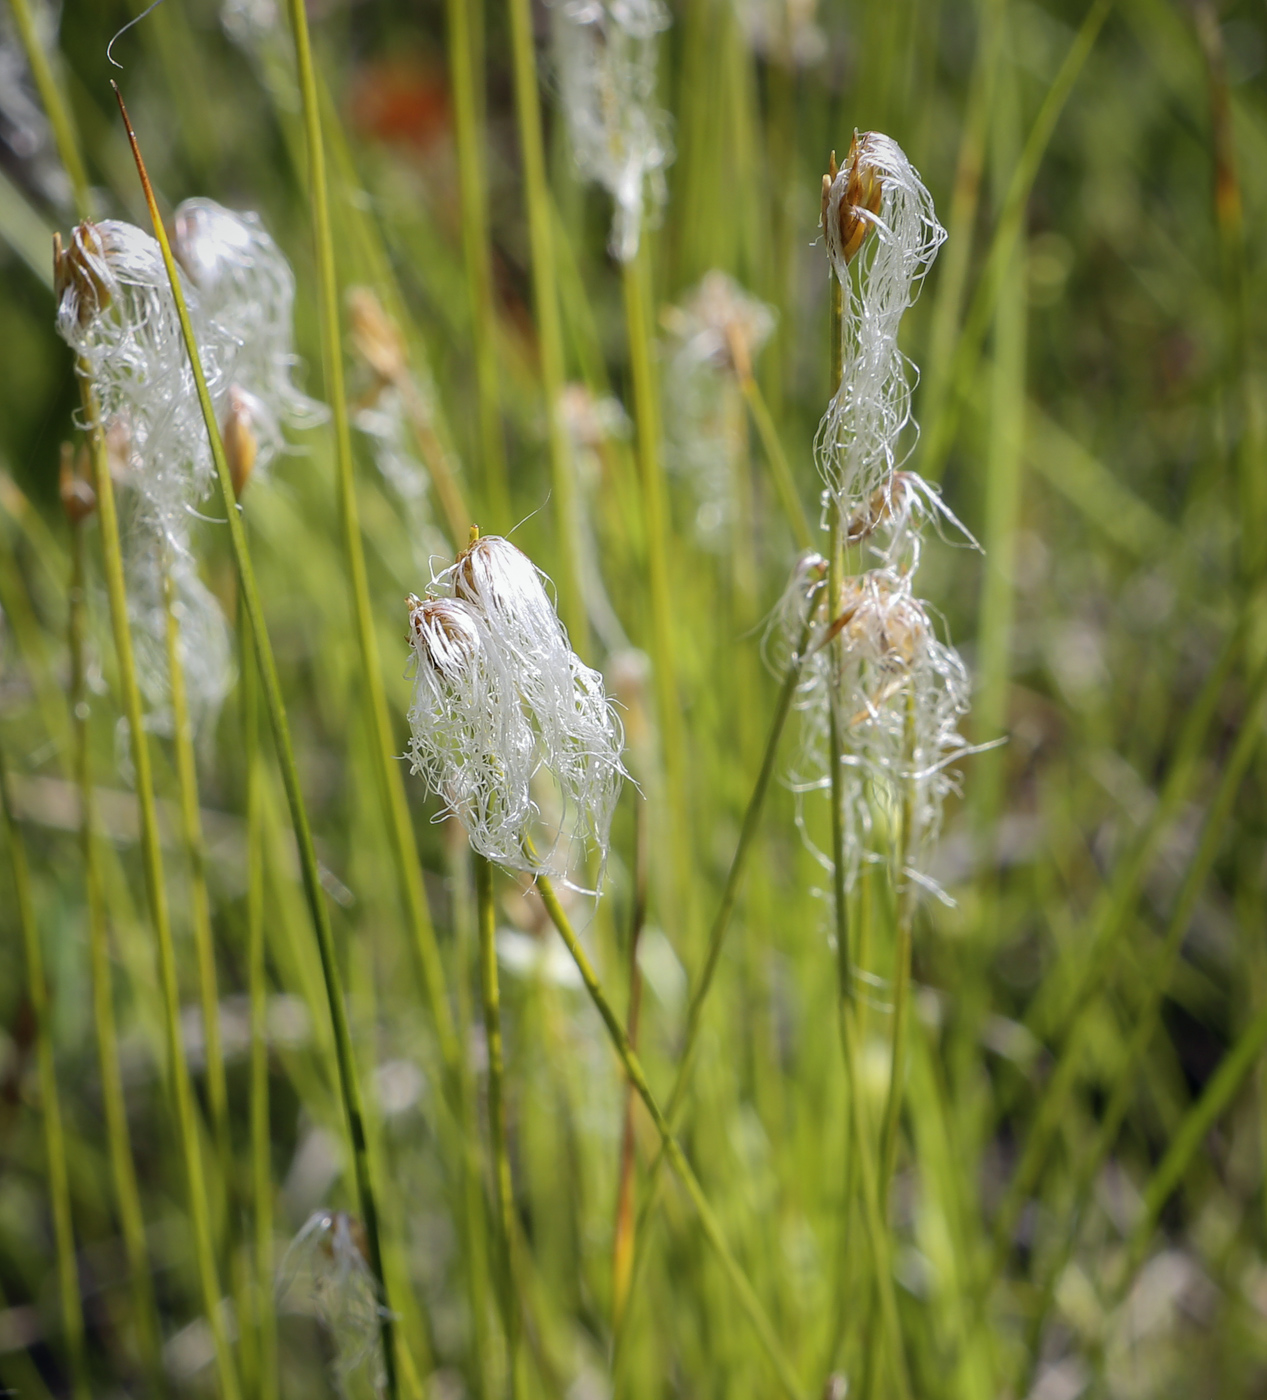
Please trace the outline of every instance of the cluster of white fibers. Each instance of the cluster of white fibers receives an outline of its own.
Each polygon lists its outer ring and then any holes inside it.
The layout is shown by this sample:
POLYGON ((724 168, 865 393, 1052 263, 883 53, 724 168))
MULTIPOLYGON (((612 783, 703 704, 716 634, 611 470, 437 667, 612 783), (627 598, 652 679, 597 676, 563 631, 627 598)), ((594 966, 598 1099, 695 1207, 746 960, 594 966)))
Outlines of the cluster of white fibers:
POLYGON ((935 216, 931 197, 899 146, 882 133, 855 134, 846 163, 824 188, 823 227, 832 270, 843 290, 843 375, 816 434, 815 454, 825 485, 844 516, 859 508, 901 463, 900 437, 911 420, 911 391, 907 361, 897 344, 899 326, 946 234, 935 216))
POLYGON ((232 642, 228 622, 217 599, 202 582, 189 555, 170 553, 166 540, 150 537, 147 545, 140 537, 133 540, 125 556, 125 572, 138 680, 149 709, 145 726, 159 733, 170 733, 172 723, 164 574, 169 574, 173 615, 177 624, 178 649, 192 727, 196 735, 210 732, 235 679, 232 642))
POLYGON ((747 410, 736 384, 751 374, 753 361, 773 331, 777 319, 772 308, 744 291, 729 275, 714 269, 678 305, 663 312, 662 322, 668 335, 664 398, 667 466, 687 480, 697 501, 694 522, 696 539, 706 548, 719 552, 733 546, 732 524, 742 516, 747 466, 747 410))
POLYGON ((583 177, 605 186, 615 203, 609 250, 620 261, 629 262, 637 253, 644 217, 654 217, 665 202, 667 191, 664 173, 673 156, 668 115, 656 105, 658 34, 670 24, 669 12, 661 0, 549 0, 552 16, 557 83, 576 163, 583 177))
MULTIPOLYGON (((806 588, 826 570, 823 562, 815 556, 798 566, 774 624, 780 655, 789 656, 812 608, 812 629, 795 703, 802 716, 800 751, 790 780, 797 794, 831 790, 830 720, 833 710, 842 750, 842 801, 847 887, 851 886, 862 864, 887 860, 904 805, 910 803, 910 829, 905 835, 906 865, 900 876, 931 884, 920 868, 939 831, 945 797, 957 787, 952 765, 973 750, 958 730, 969 703, 970 681, 957 651, 937 637, 926 605, 911 593, 911 574, 883 567, 843 580, 838 611, 831 613, 824 588, 806 588), (876 814, 885 814, 882 830, 876 831, 876 814)), ((831 860, 815 851, 828 869, 831 860)))
POLYGON ((412 765, 463 823, 474 848, 489 859, 509 867, 567 878, 570 866, 587 847, 605 861, 611 820, 625 773, 621 759, 623 733, 600 676, 573 653, 539 571, 513 544, 499 536, 475 538, 453 565, 434 579, 426 599, 410 598, 411 641, 416 655, 415 694, 410 712, 412 765), (534 781, 544 774, 552 781, 561 810, 540 850, 530 856, 524 843, 542 810, 534 797, 534 781))
MULTIPOLYGON (((78 225, 57 264, 57 329, 78 356, 81 368, 93 386, 100 419, 127 443, 127 481, 146 503, 141 521, 182 553, 187 539, 189 510, 210 494, 215 468, 161 250, 153 236, 130 224, 112 220, 78 225)), ((212 400, 226 398, 232 344, 203 325, 197 294, 186 282, 185 291, 212 400)))
POLYGON ((276 1289, 279 1307, 315 1316, 330 1334, 335 1349, 334 1378, 340 1394, 348 1395, 358 1374, 363 1372, 373 1393, 380 1394, 384 1376, 380 1339, 381 1304, 373 1275, 368 1263, 364 1231, 359 1221, 345 1212, 321 1210, 312 1214, 291 1243, 279 1269, 276 1289))
POLYGON ((262 469, 285 447, 281 424, 301 429, 317 426, 327 418, 326 406, 300 392, 290 380, 299 358, 293 352, 292 318, 296 283, 288 261, 254 212, 236 213, 207 198, 185 200, 174 213, 172 247, 177 260, 197 290, 204 323, 215 323, 217 340, 228 342, 224 372, 226 385, 249 397, 252 429, 257 443, 256 470, 262 469))

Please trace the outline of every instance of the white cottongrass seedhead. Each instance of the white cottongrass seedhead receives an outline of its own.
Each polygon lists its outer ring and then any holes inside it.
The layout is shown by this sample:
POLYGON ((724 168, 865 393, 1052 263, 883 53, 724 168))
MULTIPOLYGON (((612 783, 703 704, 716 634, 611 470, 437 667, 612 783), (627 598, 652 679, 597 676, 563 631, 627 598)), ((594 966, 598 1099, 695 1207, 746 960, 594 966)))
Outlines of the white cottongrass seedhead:
POLYGON ((752 362, 773 332, 777 318, 774 309, 749 294, 728 274, 714 268, 685 298, 679 307, 668 308, 662 320, 675 341, 674 367, 704 364, 745 377, 751 373, 752 362))
POLYGON ((313 1314, 330 1334, 335 1349, 334 1370, 339 1393, 346 1395, 359 1375, 364 1375, 376 1394, 380 1392, 385 1377, 380 1342, 380 1321, 383 1311, 367 1256, 368 1251, 361 1223, 345 1212, 321 1210, 311 1215, 292 1241, 279 1268, 276 1288, 279 1307, 313 1314))
MULTIPOLYGON (((181 552, 186 548, 189 509, 210 493, 215 469, 166 269, 156 239, 131 224, 111 220, 77 226, 66 249, 56 244, 57 329, 79 358, 81 368, 93 385, 102 422, 127 438, 128 481, 145 501, 144 522, 181 552)), ((205 333, 196 291, 184 286, 212 399, 224 397, 228 387, 224 372, 232 346, 205 333)))
POLYGON ((476 537, 451 566, 433 580, 428 597, 408 599, 416 664, 414 701, 410 711, 412 766, 461 820, 476 851, 501 865, 566 878, 587 847, 605 861, 611 820, 625 773, 621 758, 624 735, 599 673, 584 665, 571 649, 540 572, 513 544, 497 535, 476 537), (525 849, 529 836, 542 846, 533 856, 525 849))
POLYGON ((747 491, 747 410, 736 386, 751 377, 753 361, 773 331, 776 319, 773 309, 744 291, 729 275, 714 269, 678 305, 663 312, 662 321, 668 336, 664 399, 667 465, 687 479, 696 498, 695 534, 702 545, 718 551, 735 546, 731 526, 743 516, 747 491))
POLYGON ((236 213, 207 198, 186 199, 175 211, 172 245, 176 258, 199 294, 202 313, 229 345, 224 371, 227 384, 248 398, 258 452, 254 467, 263 469, 284 447, 282 423, 297 428, 315 427, 327 418, 326 406, 300 392, 290 380, 298 361, 293 349, 292 318, 296 283, 288 261, 254 212, 236 213))
POLYGON ((644 220, 656 218, 668 195, 664 172, 673 157, 668 115, 656 105, 658 33, 669 26, 669 12, 660 0, 551 0, 557 84, 576 163, 583 178, 604 185, 616 202, 609 249, 621 262, 629 262, 637 252, 644 220))
POLYGON ((191 723, 196 735, 211 731, 236 677, 229 624, 217 599, 200 579, 190 555, 171 553, 166 541, 136 539, 125 556, 129 616, 135 649, 138 681, 150 711, 145 726, 163 734, 171 732, 171 688, 168 661, 164 570, 169 571, 173 614, 177 625, 178 653, 183 673, 191 723))
POLYGON ((834 177, 824 176, 822 222, 829 261, 843 292, 842 351, 843 375, 815 437, 816 460, 828 490, 846 516, 861 506, 902 462, 901 434, 911 421, 911 387, 908 362, 896 345, 901 318, 914 299, 945 234, 934 213, 931 197, 899 146, 882 133, 870 132, 854 136, 847 160, 834 177))
MULTIPOLYGON (((909 810, 910 829, 905 835, 906 866, 897 877, 931 885, 922 867, 938 834, 946 795, 958 789, 953 764, 974 750, 958 730, 969 704, 970 679, 956 650, 938 637, 927 606, 911 593, 911 575, 882 567, 842 581, 839 609, 832 616, 824 586, 826 561, 809 555, 799 563, 772 622, 769 649, 773 663, 790 656, 808 621, 812 624, 796 700, 802 718, 800 751, 790 781, 797 794, 831 791, 830 717, 833 711, 841 739, 846 885, 851 886, 862 864, 888 860, 904 806, 909 810)), ((814 851, 829 869, 830 859, 814 851)))

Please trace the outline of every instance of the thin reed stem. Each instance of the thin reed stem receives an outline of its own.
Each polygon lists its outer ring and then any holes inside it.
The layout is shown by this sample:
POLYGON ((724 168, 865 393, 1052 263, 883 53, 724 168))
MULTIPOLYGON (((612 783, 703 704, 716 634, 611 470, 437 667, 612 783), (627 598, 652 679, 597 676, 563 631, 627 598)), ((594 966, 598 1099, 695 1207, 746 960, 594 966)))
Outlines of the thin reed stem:
POLYGON ((227 1089, 221 1037, 215 949, 205 865, 205 852, 200 812, 196 758, 181 649, 179 621, 174 606, 170 558, 161 560, 165 622, 165 638, 182 834, 188 866, 189 906, 194 942, 203 1025, 207 1098, 213 1136, 224 1190, 231 1191, 231 1159, 227 1089))
MULTIPOLYGON (((384 1288, 378 1214, 372 1183, 363 1110, 330 922, 303 796, 277 670, 228 463, 171 248, 121 95, 115 90, 148 205, 154 232, 162 253, 200 401, 223 500, 242 595, 248 615, 300 859, 304 885, 315 929, 334 1036, 340 1093, 348 1121, 360 1211, 367 1238, 370 1266, 381 1295, 380 1324, 388 1400, 397 1400, 397 1382, 393 1318, 384 1288)), ((108 466, 101 441, 97 477, 106 479, 106 491, 110 491, 108 466)), ((133 745, 144 753, 144 740, 139 741, 139 697, 137 693, 133 745)), ((153 843, 155 863, 158 855, 156 830, 153 843)), ((122 601, 121 561, 118 566, 120 595, 122 601)), ((153 795, 149 797, 152 821, 153 795)))
MULTIPOLYGON (((800 635, 777 699, 758 777, 743 819, 740 834, 710 932, 707 952, 690 999, 682 1043, 677 1055, 678 1070, 664 1111, 671 1128, 676 1128, 694 1062, 694 1053, 702 1021, 703 1006, 715 974, 746 869, 747 860, 759 828, 765 798, 775 770, 779 745, 799 682, 812 625, 808 620, 800 635)), ((632 1232, 633 1252, 625 1289, 631 1291, 640 1273, 645 1254, 646 1228, 659 1199, 660 1172, 666 1155, 662 1148, 653 1162, 648 1175, 644 1201, 632 1232)), ((624 1343, 624 1305, 613 1308, 614 1353, 619 1363, 624 1343)))
POLYGON ((107 590, 125 718, 128 725, 136 791, 140 808, 142 853, 147 899, 158 952, 166 1054, 174 1096, 202 1300, 214 1343, 218 1378, 223 1400, 238 1400, 239 1386, 224 1319, 194 1098, 182 1041, 179 986, 163 868, 150 756, 132 647, 117 513, 108 454, 93 392, 81 364, 80 378, 93 464, 107 590))
POLYGON ((887 1215, 889 1191, 894 1170, 903 1096, 905 1091, 914 915, 917 902, 917 886, 908 869, 913 856, 916 786, 912 772, 915 761, 915 699, 913 689, 908 687, 905 727, 904 761, 907 772, 904 777, 900 835, 893 875, 897 892, 897 907, 890 1070, 890 1077, 884 1117, 882 1121, 878 1191, 881 1211, 887 1215))
POLYGON ((254 1321, 258 1354, 257 1379, 260 1400, 276 1400, 278 1393, 277 1335, 274 1302, 273 1198, 270 1116, 268 1001, 264 928, 265 879, 261 757, 259 750, 258 681, 249 616, 239 601, 240 690, 247 870, 246 921, 246 951, 250 1036, 250 1080, 249 1103, 254 1283, 254 1321))
POLYGON ((1059 117, 1111 9, 1114 0, 1093 0, 1037 113, 1002 202, 992 242, 944 380, 943 400, 928 407, 921 459, 923 476, 936 481, 952 445, 957 427, 958 407, 973 381, 981 348, 998 303, 1008 264, 1027 209, 1029 194, 1059 117))
POLYGON ((779 1379, 780 1384, 790 1400, 799 1400, 805 1393, 775 1329, 747 1277, 731 1251, 721 1227, 660 1106, 653 1095, 638 1058, 595 973, 547 876, 537 875, 536 884, 549 917, 563 939, 579 971, 589 995, 604 1022, 610 1038, 628 1078, 645 1105, 660 1136, 664 1152, 691 1200, 701 1225, 779 1379))
POLYGON ((508 1147, 496 940, 496 912, 493 895, 493 868, 489 861, 479 854, 473 855, 476 884, 480 975, 487 1060, 489 1132, 501 1236, 499 1254, 510 1393, 513 1398, 520 1393, 518 1353, 521 1325, 519 1300, 515 1280, 516 1221, 508 1147))
POLYGON ((449 71, 451 77, 460 192, 463 251, 470 305, 476 369, 481 453, 487 500, 495 531, 508 531, 512 523, 498 376, 496 308, 494 303, 484 146, 486 137, 482 74, 483 50, 483 0, 447 0, 449 71))
POLYGON ((95 204, 82 157, 72 115, 54 75, 50 61, 39 40, 29 0, 10 0, 10 4, 36 87, 53 133, 58 153, 71 184, 76 208, 81 219, 94 217, 95 204))
POLYGON ((306 14, 302 0, 289 0, 308 149, 311 211, 317 258, 323 365, 334 425, 336 473, 344 555, 348 570, 367 707, 372 728, 372 747, 412 935, 442 1060, 450 1071, 457 1063, 458 1051, 442 965, 431 919, 386 700, 371 606, 357 501, 341 346, 337 283, 330 221, 322 131, 306 14))
POLYGON ((85 622, 85 572, 83 528, 79 521, 70 522, 72 571, 68 600, 68 640, 70 659, 70 702, 74 747, 74 770, 79 799, 79 837, 84 868, 93 1005, 108 1153, 131 1287, 139 1352, 152 1394, 161 1395, 165 1388, 160 1347, 160 1332, 124 1094, 115 1017, 107 919, 97 855, 96 823, 88 728, 89 713, 84 652, 85 622))
POLYGON ((74 1238, 67 1160, 50 1020, 50 1003, 25 847, 13 806, 5 757, 0 745, 0 800, 9 848, 17 916, 21 931, 27 971, 27 993, 34 1025, 40 1084, 41 1112, 65 1341, 70 1363, 74 1400, 88 1400, 91 1394, 85 1356, 84 1322, 74 1238))
MULTIPOLYGON (((614 1336, 620 1336, 634 1273, 637 1234, 634 1210, 636 1153, 633 1085, 627 1081, 624 1094, 616 1212, 612 1264, 612 1326, 614 1336)), ((646 803, 638 801, 634 823, 633 894, 629 933, 629 1001, 627 1033, 631 1049, 637 1049, 642 995, 642 979, 638 951, 646 916, 647 864, 646 803)))
POLYGON ((579 585, 580 533, 577 493, 568 440, 560 412, 565 370, 553 235, 552 199, 548 188, 530 0, 508 0, 516 107, 522 159, 532 265, 533 296, 548 426, 552 484, 559 534, 557 582, 560 612, 574 647, 583 657, 588 649, 588 622, 579 585))
POLYGON ((649 240, 644 231, 635 257, 622 265, 625 317, 633 387, 635 429, 651 609, 651 647, 658 722, 668 800, 675 896, 684 901, 691 844, 690 839, 683 739, 670 596, 668 558, 670 533, 660 453, 661 425, 653 359, 649 240))
POLYGON ((770 412, 755 376, 750 373, 739 373, 739 383, 767 457, 775 487, 798 548, 803 551, 812 548, 812 532, 789 464, 770 412))

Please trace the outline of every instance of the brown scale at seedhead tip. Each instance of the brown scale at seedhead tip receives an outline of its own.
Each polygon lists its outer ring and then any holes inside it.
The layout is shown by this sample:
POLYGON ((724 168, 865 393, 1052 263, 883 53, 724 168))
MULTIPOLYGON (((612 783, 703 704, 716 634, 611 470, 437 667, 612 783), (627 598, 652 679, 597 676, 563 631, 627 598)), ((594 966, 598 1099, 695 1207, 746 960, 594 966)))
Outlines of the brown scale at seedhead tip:
POLYGON ((94 224, 84 220, 72 233, 69 245, 64 245, 59 230, 53 233, 53 263, 55 296, 60 303, 67 289, 73 286, 77 299, 77 317, 80 325, 85 326, 110 304, 113 294, 106 270, 105 251, 100 234, 94 224))
MULTIPOLYGON (((855 131, 847 159, 849 172, 838 212, 840 250, 847 265, 857 254, 873 228, 873 217, 878 216, 883 195, 883 178, 871 158, 870 144, 873 132, 859 134, 855 131)), ((828 174, 824 174, 822 188, 822 224, 826 229, 830 191, 839 171, 834 150, 830 158, 828 174)))

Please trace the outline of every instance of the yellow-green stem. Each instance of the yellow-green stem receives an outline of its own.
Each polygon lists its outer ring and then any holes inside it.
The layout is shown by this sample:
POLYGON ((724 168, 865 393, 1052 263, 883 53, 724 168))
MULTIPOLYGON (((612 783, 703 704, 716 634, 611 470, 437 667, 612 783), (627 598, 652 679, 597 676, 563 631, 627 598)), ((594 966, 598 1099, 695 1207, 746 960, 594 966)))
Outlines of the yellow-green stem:
POLYGON ((76 208, 81 219, 94 217, 94 203, 71 114, 52 71, 52 67, 37 34, 29 0, 10 0, 12 11, 40 98, 53 133, 55 144, 72 186, 76 208))
POLYGON ((264 835, 262 817, 262 778, 258 728, 258 683, 249 618, 244 607, 239 605, 240 694, 245 798, 247 882, 246 911, 246 952, 250 1034, 250 1094, 249 1101, 254 1281, 254 1320, 258 1356, 257 1377, 259 1400, 276 1400, 278 1391, 276 1316, 274 1311, 273 1192, 271 1151, 268 1023, 264 919, 264 835))
POLYGON ((497 356, 497 325, 493 290, 484 149, 485 131, 482 73, 483 0, 447 0, 449 71, 451 77, 458 162, 463 250, 471 312, 479 404, 480 443, 487 502, 494 530, 503 532, 513 526, 502 425, 497 356))
POLYGON ((507 1364, 512 1398, 519 1394, 518 1346, 521 1328, 519 1299, 515 1281, 514 1254, 516 1243, 513 1190, 508 1149, 496 942, 496 913, 493 895, 493 867, 485 857, 474 855, 476 887, 480 974, 487 1060, 489 1133, 501 1237, 499 1253, 504 1323, 507 1343, 507 1364))
POLYGON ((174 1095, 178 1132, 184 1163, 195 1253, 202 1299, 214 1342, 218 1377, 223 1400, 238 1400, 239 1386, 224 1320, 194 1098, 181 1033, 179 988, 162 861, 149 749, 133 655, 116 504, 107 449, 86 367, 80 364, 81 386, 92 457, 106 582, 125 718, 128 724, 135 783, 141 817, 141 841, 146 894, 157 947, 163 1008, 166 1056, 174 1095))
POLYGON ((756 379, 751 373, 739 375, 739 382, 769 462, 777 494, 794 536, 798 549, 807 550, 812 547, 812 533, 792 472, 769 410, 756 379))
POLYGON ((101 1076, 107 1146, 132 1292, 139 1349, 151 1392, 160 1396, 165 1387, 160 1348, 160 1332, 145 1236, 144 1223, 127 1118, 115 1020, 107 918, 97 858, 94 803, 88 733, 89 712, 84 659, 85 587, 83 527, 78 521, 71 524, 72 575, 68 601, 68 638, 71 670, 70 695, 74 745, 74 770, 80 805, 80 845, 84 867, 94 1019, 101 1076))
POLYGON ((42 1120, 64 1330, 76 1400, 88 1400, 90 1393, 84 1350, 84 1324, 74 1240, 66 1152, 51 1033, 49 1000, 25 847, 12 804, 4 755, 0 746, 0 802, 8 840, 17 916, 22 933, 27 973, 27 992, 34 1024, 39 1072, 42 1120))
POLYGON ((610 1038, 628 1078, 647 1109, 660 1136, 664 1153, 690 1197, 705 1235, 718 1258, 789 1400, 798 1400, 805 1395, 795 1371, 762 1304, 729 1247, 719 1222, 653 1094, 638 1058, 597 977, 547 876, 537 875, 537 887, 551 921, 563 939, 579 971, 589 995, 604 1022, 610 1038))
MULTIPOLYGON (((304 886, 315 929, 334 1038, 340 1093, 347 1117, 361 1217, 366 1233, 371 1268, 381 1295, 380 1324, 388 1400, 396 1400, 397 1384, 393 1317, 384 1288, 377 1205, 372 1184, 363 1109, 331 927, 276 666, 228 462, 172 251, 122 98, 115 89, 148 205, 155 237, 160 246, 195 383, 219 483, 242 597, 246 608, 298 849, 304 886)), ((98 434, 98 494, 111 491, 103 441, 98 434)), ((144 755, 148 782, 148 758, 139 726, 139 693, 133 745, 144 755)), ((153 797, 148 797, 149 819, 143 802, 143 828, 152 823, 153 797)), ((189 1087, 182 1060, 175 1080, 189 1087)), ((160 875, 156 829, 153 838, 155 870, 160 875)), ((120 669, 131 673, 130 640, 127 666, 120 669)), ((217 1313, 211 1321, 223 1333, 217 1313)), ((122 600, 122 573, 119 565, 119 587, 122 600)))
POLYGON ((901 827, 893 874, 897 895, 896 941, 894 954, 893 1011, 889 1085, 881 1133, 879 1195, 880 1212, 887 1218, 888 1195, 894 1169, 903 1095, 905 1090, 913 931, 917 887, 908 867, 913 857, 916 785, 913 773, 915 762, 915 698, 913 689, 909 684, 906 705, 901 827))
POLYGON ((588 623, 579 589, 580 536, 575 484, 568 441, 560 411, 565 370, 553 240, 552 203, 547 181, 530 0, 508 0, 517 117, 521 147, 532 265, 533 292, 549 438, 552 484, 559 534, 557 583, 560 611, 575 648, 584 656, 588 645, 588 623))
POLYGON ((651 645, 656 701, 668 801, 675 896, 683 901, 688 885, 690 837, 683 738, 673 634, 673 616, 668 573, 669 526, 660 453, 660 415, 652 349, 650 255, 645 231, 635 257, 622 266, 627 339, 630 357, 639 470, 652 616, 651 645))
POLYGON ((229 1134, 227 1087, 221 1039, 214 938, 205 869, 205 854, 200 812, 196 760, 181 647, 179 623, 174 604, 170 556, 162 560, 166 652, 182 833, 188 865, 189 900, 203 1022, 207 1099, 221 1180, 226 1191, 231 1188, 231 1152, 229 1134))

